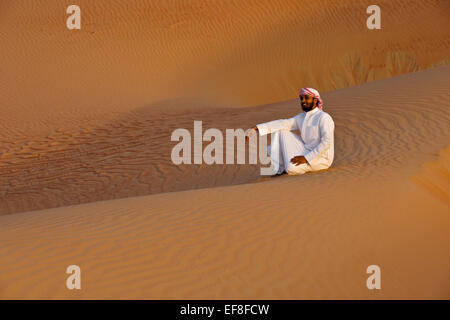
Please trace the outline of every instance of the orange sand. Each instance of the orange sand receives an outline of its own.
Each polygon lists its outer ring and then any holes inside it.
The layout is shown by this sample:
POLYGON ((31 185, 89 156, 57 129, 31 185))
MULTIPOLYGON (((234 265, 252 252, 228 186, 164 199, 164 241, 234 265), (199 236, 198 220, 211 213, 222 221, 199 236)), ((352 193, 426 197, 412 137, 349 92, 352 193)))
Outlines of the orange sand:
POLYGON ((382 9, 382 30, 372 31, 365 29, 366 3, 358 1, 221 1, 175 1, 176 10, 148 1, 76 1, 82 8, 82 31, 70 31, 65 28, 65 9, 72 1, 2 0, 0 10, 0 299, 28 298, 270 299, 331 298, 335 299, 450 298, 450 90, 448 1, 377 1, 382 9), (246 128, 260 122, 293 116, 300 111, 295 98, 299 89, 306 85, 318 88, 324 100, 324 109, 335 119, 335 161, 329 170, 297 177, 260 177, 258 166, 172 165, 170 133, 177 128, 192 128, 194 120, 202 120, 205 129, 246 128), (67 265, 78 264, 82 271, 82 291, 68 291, 65 286, 67 265), (369 291, 366 287, 366 267, 373 264, 381 266, 381 291, 369 291), (313 11, 317 15, 315 23, 307 18, 313 11), (317 40, 309 45, 305 40, 312 36, 317 40))

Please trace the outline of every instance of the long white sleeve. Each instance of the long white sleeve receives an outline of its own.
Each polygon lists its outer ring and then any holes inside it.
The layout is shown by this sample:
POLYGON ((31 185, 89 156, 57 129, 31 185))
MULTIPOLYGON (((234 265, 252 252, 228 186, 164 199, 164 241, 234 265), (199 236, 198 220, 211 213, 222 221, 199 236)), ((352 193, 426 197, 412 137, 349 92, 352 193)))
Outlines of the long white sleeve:
POLYGON ((320 143, 312 150, 304 156, 309 163, 323 151, 329 147, 333 143, 334 135, 334 129, 335 127, 334 122, 330 116, 327 114, 320 119, 319 123, 320 139, 320 143))
POLYGON ((282 130, 293 130, 298 129, 297 122, 294 116, 293 118, 276 120, 260 124, 257 125, 258 130, 260 135, 265 135, 274 132, 282 130))

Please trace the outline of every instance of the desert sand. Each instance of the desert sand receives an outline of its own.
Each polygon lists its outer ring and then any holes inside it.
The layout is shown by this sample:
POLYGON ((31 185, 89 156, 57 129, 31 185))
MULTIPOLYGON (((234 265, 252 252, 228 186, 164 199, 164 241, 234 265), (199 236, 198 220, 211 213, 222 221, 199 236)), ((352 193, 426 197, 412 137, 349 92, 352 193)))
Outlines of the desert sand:
MULTIPOLYGON (((328 170, 296 177, 263 178, 257 183, 166 193, 5 215, 0 218, 0 277, 2 298, 101 298, 206 299, 395 298, 450 298, 450 288, 449 139, 450 67, 442 67, 331 92, 325 95, 328 112, 333 115, 337 124, 335 164, 328 170), (65 289, 65 267, 74 263, 82 269, 82 290, 73 292, 65 289), (373 293, 365 287, 366 267, 373 264, 379 265, 382 271, 382 290, 373 293), (431 93, 430 99, 424 98, 423 91, 431 93)), ((293 103, 265 108, 258 117, 269 117, 277 114, 290 114, 298 108, 293 103)), ((234 175, 244 174, 236 169, 234 175)))
POLYGON ((365 29, 365 4, 339 1, 219 1, 213 6, 208 2, 174 1, 177 10, 148 1, 79 1, 83 14, 83 29, 76 32, 65 29, 65 1, 1 1, 0 6, 0 281, 0 299, 84 299, 386 299, 395 298, 450 299, 450 128, 449 3, 445 1, 381 1, 383 30, 372 31, 365 29), (194 120, 202 120, 205 128, 246 128, 265 121, 290 117, 301 111, 295 98, 300 88, 306 85, 318 88, 322 95, 325 109, 335 120, 335 158, 331 169, 301 176, 260 177, 258 165, 175 165, 170 162, 171 132, 178 127, 192 129, 194 120), (66 267, 75 264, 82 269, 82 290, 66 289, 66 267), (366 267, 374 264, 381 267, 381 290, 366 289, 366 267), (303 34, 320 39, 307 48, 303 34), (318 23, 305 18, 315 12, 318 23))

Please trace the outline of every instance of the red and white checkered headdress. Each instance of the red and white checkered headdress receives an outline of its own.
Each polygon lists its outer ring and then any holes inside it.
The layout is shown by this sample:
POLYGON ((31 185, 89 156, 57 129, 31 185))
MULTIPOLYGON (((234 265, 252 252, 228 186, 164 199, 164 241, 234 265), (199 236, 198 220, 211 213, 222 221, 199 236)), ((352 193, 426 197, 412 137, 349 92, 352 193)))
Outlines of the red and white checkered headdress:
POLYGON ((301 89, 299 96, 304 95, 308 95, 314 97, 318 99, 318 107, 321 111, 322 110, 323 102, 318 91, 312 88, 309 88, 305 87, 301 89))

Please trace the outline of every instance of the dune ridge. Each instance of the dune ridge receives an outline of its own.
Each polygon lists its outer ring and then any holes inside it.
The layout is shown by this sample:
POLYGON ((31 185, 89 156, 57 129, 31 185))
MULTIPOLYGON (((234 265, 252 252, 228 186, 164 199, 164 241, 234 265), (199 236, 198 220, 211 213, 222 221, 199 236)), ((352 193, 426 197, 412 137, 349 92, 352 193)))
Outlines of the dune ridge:
POLYGON ((65 9, 72 1, 1 0, 0 13, 0 299, 450 299, 450 231, 449 189, 450 130, 449 1, 377 0, 382 10, 382 30, 370 31, 365 28, 367 2, 359 1, 260 0, 170 1, 77 0, 82 9, 82 30, 75 32, 65 29, 65 9), (335 120, 335 159, 330 169, 300 176, 261 177, 256 165, 172 165, 170 132, 179 127, 192 130, 194 120, 203 120, 203 129, 249 128, 257 123, 294 116, 300 112, 296 95, 302 86, 316 86, 324 100, 324 108, 335 120), (81 267, 81 290, 66 289, 66 267, 76 264, 81 267), (381 290, 368 290, 366 268, 372 264, 381 267, 381 290))
POLYGON ((366 3, 351 1, 309 1, 305 0, 261 1, 192 1, 176 0, 168 4, 158 1, 134 0, 130 1, 80 0, 76 3, 82 8, 82 30, 70 31, 65 25, 67 7, 72 2, 64 1, 3 0, 0 15, 1 66, 0 83, 0 127, 3 136, 10 140, 30 136, 45 136, 59 127, 77 129, 86 124, 100 125, 121 117, 131 110, 166 100, 179 99, 178 108, 188 105, 193 109, 207 103, 210 108, 226 106, 237 107, 267 104, 295 98, 304 85, 316 87, 322 92, 440 65, 448 65, 450 42, 449 2, 444 0, 406 1, 379 0, 378 4, 382 9, 382 29, 373 31, 366 28, 366 3))
MULTIPOLYGON (((450 67, 441 67, 326 93, 327 109, 336 120, 336 164, 327 170, 298 177, 258 178, 253 183, 156 194, 3 215, 0 220, 0 299, 345 299, 448 299, 450 295, 449 277, 450 259, 448 186, 449 96, 447 88, 450 67), (373 292, 366 288, 366 267, 374 264, 380 266, 382 274, 382 290, 373 292), (80 266, 82 273, 82 290, 66 289, 66 267, 73 264, 80 266)), ((238 117, 268 119, 282 111, 288 114, 298 110, 292 101, 242 111, 238 117)), ((224 117, 220 121, 236 123, 234 118, 224 117)), ((220 169, 225 177, 233 166, 220 169)), ((245 174, 235 167, 234 177, 245 174)))
POLYGON ((424 163, 422 166, 422 173, 412 176, 412 180, 436 197, 450 205, 450 166, 449 168, 450 160, 450 146, 448 146, 439 152, 440 155, 438 161, 424 163))
POLYGON ((382 184, 378 179, 344 179, 337 184, 339 177, 330 173, 317 173, 313 180, 282 178, 260 183, 167 193, 0 216, 0 254, 2 261, 0 268, 0 298, 14 298, 75 299, 79 298, 160 299, 367 299, 413 298, 428 299, 449 299, 448 272, 450 266, 448 232, 450 225, 449 206, 423 191, 409 180, 391 176, 385 177, 382 184), (65 268, 73 263, 82 268, 82 291, 70 291, 65 288, 65 268), (382 268, 382 291, 372 292, 365 287, 366 269, 372 263, 382 268))
MULTIPOLYGON (((0 190, 3 200, 0 204, 0 214, 6 214, 117 198, 260 181, 259 167, 254 165, 174 165, 170 160, 171 149, 177 143, 170 141, 171 132, 177 128, 186 128, 193 132, 193 120, 203 120, 203 131, 211 127, 218 128, 225 132, 225 128, 248 128, 256 123, 293 116, 300 112, 296 100, 252 108, 210 110, 206 109, 188 112, 162 111, 157 117, 146 108, 139 109, 122 118, 103 126, 97 127, 88 126, 79 132, 61 128, 42 138, 17 140, 13 142, 3 141, 0 166, 0 190)), ((445 106, 449 104, 450 98, 447 88, 450 78, 449 67, 445 66, 330 92, 324 94, 325 110, 332 115, 336 124, 335 139, 335 159, 331 169, 351 178, 364 179, 372 175, 383 179, 391 172, 401 171, 410 175, 424 162, 432 160, 431 156, 448 145, 450 116, 445 106)))

